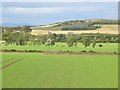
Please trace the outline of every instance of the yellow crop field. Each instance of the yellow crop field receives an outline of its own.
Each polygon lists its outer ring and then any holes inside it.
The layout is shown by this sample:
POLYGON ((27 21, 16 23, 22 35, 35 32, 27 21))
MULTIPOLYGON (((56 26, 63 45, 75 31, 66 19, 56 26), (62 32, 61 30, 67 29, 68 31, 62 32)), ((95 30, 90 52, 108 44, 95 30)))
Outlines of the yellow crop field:
POLYGON ((110 34, 118 34, 118 25, 101 25, 101 28, 94 30, 81 30, 77 31, 79 30, 75 31, 69 31, 55 30, 39 30, 41 29, 35 30, 33 29, 31 33, 33 35, 37 35, 48 34, 48 32, 54 33, 57 34, 66 34, 70 33, 70 32, 75 34, 88 33, 97 33, 110 34))

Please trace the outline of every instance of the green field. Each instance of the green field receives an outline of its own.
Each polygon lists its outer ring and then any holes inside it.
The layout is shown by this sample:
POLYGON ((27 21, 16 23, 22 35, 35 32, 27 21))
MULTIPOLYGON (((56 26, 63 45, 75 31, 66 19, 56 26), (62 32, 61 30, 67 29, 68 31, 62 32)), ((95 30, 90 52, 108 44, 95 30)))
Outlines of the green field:
POLYGON ((118 86, 118 56, 116 55, 104 55, 100 56, 96 55, 95 56, 91 55, 66 55, 48 55, 36 53, 3 53, 2 57, 3 59, 3 67, 17 60, 23 59, 3 69, 3 88, 117 88, 118 86))
MULTIPOLYGON (((3 74, 2 72, 3 78, 3 88, 117 88, 118 86, 118 56, 116 55, 61 55, 52 55, 40 53, 23 53, 18 52, 14 53, 3 53, 2 56, 2 60, 3 74)), ((8 45, 2 45, 2 49, 7 49, 7 50, 11 49, 22 50, 32 50, 53 51, 65 51, 69 50, 70 51, 79 52, 83 50, 89 51, 90 50, 97 52, 118 52, 118 45, 117 43, 97 43, 95 48, 92 48, 92 44, 91 46, 86 48, 81 44, 80 43, 76 46, 70 47, 65 43, 56 43, 54 46, 50 47, 43 45, 38 45, 32 46, 28 45, 24 46, 8 45), (99 47, 99 44, 103 44, 103 47, 99 47)))
POLYGON ((118 44, 116 43, 101 43, 103 45, 104 46, 100 48, 99 45, 100 43, 98 43, 97 43, 95 48, 92 47, 92 45, 89 47, 85 48, 84 45, 80 44, 82 43, 77 44, 77 47, 73 46, 74 47, 68 47, 67 43, 56 43, 54 46, 50 47, 43 45, 39 46, 41 45, 30 46, 30 45, 23 46, 9 45, 8 46, 2 45, 2 49, 9 49, 7 50, 11 49, 24 50, 35 50, 50 51, 65 51, 69 50, 70 51, 79 52, 83 50, 90 51, 88 50, 92 50, 98 52, 113 52, 111 53, 115 52, 118 52, 118 44))

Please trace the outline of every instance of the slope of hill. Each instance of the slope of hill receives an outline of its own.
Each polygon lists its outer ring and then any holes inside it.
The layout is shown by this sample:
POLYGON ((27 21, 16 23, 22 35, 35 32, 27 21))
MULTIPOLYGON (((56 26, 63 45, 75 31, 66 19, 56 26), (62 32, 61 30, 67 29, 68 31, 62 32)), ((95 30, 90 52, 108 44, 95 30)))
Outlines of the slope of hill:
POLYGON ((101 25, 101 28, 94 30, 88 30, 74 31, 69 31, 71 30, 66 31, 56 30, 32 30, 31 34, 34 35, 48 34, 49 32, 57 34, 67 34, 71 32, 75 34, 88 33, 97 33, 110 34, 118 34, 118 25, 101 25))
POLYGON ((62 22, 51 24, 50 25, 42 26, 30 27, 34 30, 64 30, 62 31, 71 30, 79 30, 77 31, 82 30, 95 30, 101 27, 96 25, 95 27, 95 24, 102 24, 100 25, 105 24, 116 24, 119 22, 117 20, 113 20, 101 19, 90 19, 88 20, 74 20, 62 22))
POLYGON ((72 21, 74 20, 69 21, 61 22, 45 26, 30 27, 32 28, 32 33, 30 33, 34 35, 47 34, 49 32, 59 34, 66 34, 70 32, 77 34, 86 33, 103 33, 114 34, 118 34, 118 24, 117 20, 113 20, 101 19, 93 19, 89 20, 76 20, 72 21))

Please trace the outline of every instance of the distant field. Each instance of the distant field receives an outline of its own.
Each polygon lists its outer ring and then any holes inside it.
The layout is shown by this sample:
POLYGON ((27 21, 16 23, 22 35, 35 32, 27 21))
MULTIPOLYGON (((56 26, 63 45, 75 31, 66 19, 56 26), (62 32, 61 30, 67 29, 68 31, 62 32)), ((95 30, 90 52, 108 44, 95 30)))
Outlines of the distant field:
POLYGON ((7 66, 5 65, 10 65, 3 69, 3 74, 2 72, 3 78, 3 88, 118 88, 118 56, 114 55, 110 56, 89 56, 91 55, 86 56, 82 55, 84 56, 72 55, 73 56, 67 55, 49 55, 33 53, 3 53, 3 62, 3 67, 7 66), (19 62, 17 62, 13 63, 11 62, 17 61, 19 62), (19 61, 18 60, 22 59, 23 60, 19 61))
POLYGON ((41 45, 29 46, 30 45, 23 46, 9 45, 8 46, 4 45, 3 44, 2 49, 8 49, 9 51, 9 49, 24 50, 35 50, 50 51, 65 51, 69 50, 70 51, 79 52, 83 50, 90 51, 88 50, 92 50, 98 52, 113 52, 111 53, 116 52, 118 52, 118 44, 116 43, 97 43, 95 48, 92 47, 92 46, 85 48, 81 43, 77 44, 77 47, 73 46, 74 47, 68 47, 67 43, 56 43, 54 46, 50 47, 43 45, 39 46, 41 45), (103 47, 100 48, 99 45, 100 44, 104 45, 103 46, 103 47))
MULTIPOLYGON (((86 33, 98 33, 111 34, 118 34, 118 25, 101 25, 100 24, 101 28, 94 30, 81 30, 77 31, 79 30, 75 31, 61 31, 59 27, 50 27, 42 28, 38 27, 34 28, 36 29, 32 28, 32 32, 31 33, 32 35, 36 35, 47 34, 49 32, 57 34, 68 34, 70 32, 77 34, 86 33)), ((99 26, 98 24, 97 26, 99 26)))

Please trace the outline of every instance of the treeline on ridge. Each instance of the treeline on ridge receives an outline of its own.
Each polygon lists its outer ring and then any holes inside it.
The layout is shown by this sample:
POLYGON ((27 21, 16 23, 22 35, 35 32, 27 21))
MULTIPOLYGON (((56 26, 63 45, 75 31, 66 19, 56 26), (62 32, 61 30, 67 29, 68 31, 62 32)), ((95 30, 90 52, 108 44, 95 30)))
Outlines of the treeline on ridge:
POLYGON ((62 24, 63 28, 62 26, 61 30, 97 30, 95 29, 102 27, 100 26, 95 26, 95 24, 118 24, 118 20, 100 20, 96 21, 98 20, 94 21, 96 20, 92 21, 93 20, 86 21, 82 21, 76 20, 78 21, 68 21, 64 22, 64 27, 62 24))

